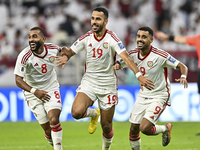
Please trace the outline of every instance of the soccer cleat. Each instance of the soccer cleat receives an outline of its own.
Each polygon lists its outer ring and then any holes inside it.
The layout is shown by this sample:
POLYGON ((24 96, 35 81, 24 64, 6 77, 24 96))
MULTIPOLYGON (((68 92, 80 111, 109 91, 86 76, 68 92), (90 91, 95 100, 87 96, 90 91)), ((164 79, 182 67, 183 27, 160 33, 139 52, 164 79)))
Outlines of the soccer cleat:
POLYGON ((89 117, 91 118, 90 121, 88 129, 88 131, 91 135, 92 134, 96 131, 98 119, 100 115, 100 109, 99 108, 95 108, 95 109, 97 112, 97 116, 95 117, 89 117))
POLYGON ((171 131, 172 127, 171 123, 166 123, 165 125, 167 129, 162 135, 162 144, 163 146, 167 146, 170 142, 171 138, 171 131))

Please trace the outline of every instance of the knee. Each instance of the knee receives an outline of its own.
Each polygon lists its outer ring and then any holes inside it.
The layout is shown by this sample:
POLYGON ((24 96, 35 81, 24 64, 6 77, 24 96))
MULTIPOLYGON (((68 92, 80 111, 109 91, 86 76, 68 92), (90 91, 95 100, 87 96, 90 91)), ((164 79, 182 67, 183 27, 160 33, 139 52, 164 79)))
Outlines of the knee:
POLYGON ((151 131, 151 127, 145 126, 140 126, 140 130, 143 134, 148 135, 150 135, 151 131))
POLYGON ((112 129, 112 123, 103 123, 105 124, 101 124, 103 132, 105 133, 109 133, 112 129))
POLYGON ((133 124, 131 124, 130 130, 130 134, 134 135, 138 134, 140 130, 139 129, 139 125, 133 124))
POLYGON ((55 116, 51 116, 53 117, 49 118, 49 121, 50 125, 55 125, 59 123, 59 118, 55 116))
POLYGON ((84 114, 79 111, 74 109, 73 110, 72 108, 71 113, 73 117, 73 118, 78 119, 80 119, 83 115, 84 114))

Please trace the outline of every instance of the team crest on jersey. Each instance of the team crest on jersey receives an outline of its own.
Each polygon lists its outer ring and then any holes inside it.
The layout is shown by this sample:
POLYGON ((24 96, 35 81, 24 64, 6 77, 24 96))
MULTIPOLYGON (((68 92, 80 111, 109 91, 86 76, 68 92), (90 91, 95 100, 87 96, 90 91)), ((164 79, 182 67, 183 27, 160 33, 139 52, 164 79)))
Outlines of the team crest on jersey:
POLYGON ((150 66, 150 69, 153 65, 153 61, 148 61, 147 64, 149 68, 150 66))
POLYGON ((103 45, 104 48, 107 49, 108 49, 108 42, 104 42, 103 45))
POLYGON ((118 47, 119 46, 121 50, 125 48, 123 44, 122 43, 118 43, 118 47))
POLYGON ((52 56, 50 58, 49 56, 49 60, 52 64, 54 62, 55 58, 56 57, 52 56))

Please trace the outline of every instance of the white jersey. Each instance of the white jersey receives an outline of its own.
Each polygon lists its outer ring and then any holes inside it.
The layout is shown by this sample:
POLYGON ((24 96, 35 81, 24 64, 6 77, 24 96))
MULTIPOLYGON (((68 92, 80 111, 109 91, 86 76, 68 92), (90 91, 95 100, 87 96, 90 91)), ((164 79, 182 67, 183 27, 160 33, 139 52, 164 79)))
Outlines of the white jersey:
POLYGON ((40 90, 50 91, 52 90, 56 90, 59 88, 59 84, 57 80, 57 75, 55 69, 55 61, 54 63, 55 57, 59 51, 59 47, 56 45, 48 43, 47 45, 45 42, 44 46, 44 50, 42 54, 41 55, 37 55, 31 51, 30 47, 29 46, 24 49, 18 56, 15 68, 14 73, 15 74, 19 76, 24 77, 24 81, 30 86, 40 90))
POLYGON ((107 30, 106 31, 104 35, 101 39, 97 39, 95 36, 94 32, 91 30, 84 35, 78 38, 71 47, 72 50, 76 53, 80 52, 81 50, 85 50, 86 59, 85 72, 84 77, 83 75, 82 81, 87 81, 89 85, 90 84, 98 86, 105 86, 117 88, 117 78, 115 72, 112 68, 112 66, 116 58, 116 52, 119 54, 124 51, 126 50, 122 43, 118 38, 114 32, 107 30))
MULTIPOLYGON (((154 82, 155 86, 154 89, 150 90, 146 89, 148 88, 143 87, 143 92, 141 89, 138 96, 150 98, 162 98, 167 99, 167 102, 165 102, 169 105, 171 105, 170 96, 171 89, 170 82, 167 76, 167 67, 170 67, 175 69, 179 62, 179 61, 174 58, 168 53, 162 50, 152 46, 149 52, 146 56, 142 58, 141 53, 140 55, 140 50, 137 48, 128 52, 133 61, 135 62, 138 68, 144 77, 146 77, 154 82)), ((122 60, 122 66, 125 67, 126 65, 122 60)))

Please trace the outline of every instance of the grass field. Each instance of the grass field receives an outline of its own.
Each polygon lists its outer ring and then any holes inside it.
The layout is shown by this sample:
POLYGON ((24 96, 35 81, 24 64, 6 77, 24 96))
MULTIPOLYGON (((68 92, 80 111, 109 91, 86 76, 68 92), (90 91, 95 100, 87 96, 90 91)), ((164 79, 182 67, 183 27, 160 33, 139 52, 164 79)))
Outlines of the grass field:
MULTIPOLYGON (((54 149, 47 142, 44 136, 43 130, 37 122, 32 122, 28 123, 24 122, 18 122, 14 123, 10 122, 0 122, 0 150, 49 150, 54 149)), ((200 136, 195 136, 196 132, 200 131, 200 122, 172 122, 173 126, 172 131, 172 138, 171 142, 167 147, 163 147, 161 143, 161 134, 156 136, 148 136, 141 134, 141 140, 142 150, 200 150, 200 136)), ((90 135, 87 130, 88 122, 62 122, 63 134, 63 150, 101 150, 101 136, 102 132, 99 122, 98 127, 94 134, 90 135)), ((113 144, 112 142, 111 150, 130 150, 128 136, 130 124, 129 122, 113 122, 114 134, 113 144)), ((165 123, 159 122, 157 124, 163 124, 165 123)))

